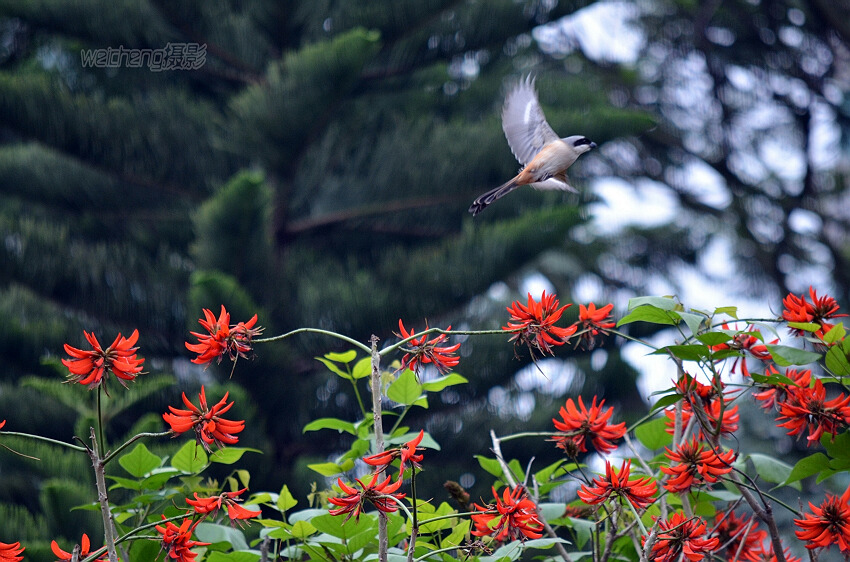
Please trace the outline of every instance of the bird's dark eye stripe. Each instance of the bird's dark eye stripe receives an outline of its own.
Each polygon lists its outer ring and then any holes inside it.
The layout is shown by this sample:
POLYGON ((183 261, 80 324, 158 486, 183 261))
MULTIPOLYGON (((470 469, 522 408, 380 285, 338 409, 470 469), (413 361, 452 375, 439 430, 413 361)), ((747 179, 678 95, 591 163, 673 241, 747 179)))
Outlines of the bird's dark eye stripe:
POLYGON ((586 138, 582 138, 575 141, 574 144, 575 147, 582 145, 590 144, 592 142, 588 139, 586 138))

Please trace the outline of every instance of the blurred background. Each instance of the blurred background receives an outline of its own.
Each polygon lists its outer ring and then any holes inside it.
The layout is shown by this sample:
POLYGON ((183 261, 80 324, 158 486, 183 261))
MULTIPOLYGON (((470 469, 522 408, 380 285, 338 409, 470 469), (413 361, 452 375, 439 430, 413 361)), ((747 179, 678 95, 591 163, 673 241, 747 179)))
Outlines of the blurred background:
MULTIPOLYGON (((94 397, 84 389, 63 386, 63 343, 83 347, 83 330, 94 331, 104 344, 137 328, 147 373, 126 391, 113 384, 108 440, 116 444, 134 430, 163 431, 161 411, 206 383, 209 396, 232 390, 235 417, 249 422, 241 443, 265 451, 247 458, 252 490, 278 490, 285 482, 302 501, 313 482, 326 483, 305 464, 332 460, 348 443, 333 430, 301 434, 304 424, 323 415, 355 420, 355 397, 313 357, 344 349, 335 340, 307 335, 258 348, 256 361, 200 369, 183 345, 204 309, 226 305, 237 322, 257 313, 268 336, 305 326, 336 330, 364 342, 373 334, 393 343, 399 317, 410 327, 499 328, 506 320, 505 306, 531 292, 555 291, 563 302, 613 304, 618 318, 632 295, 677 295, 688 307, 738 305, 742 315, 776 316, 784 294, 816 287, 846 305, 850 286, 850 152, 850 4, 828 0, 643 0, 636 2, 528 0, 208 1, 0 0, 0 351, 0 416, 7 428, 67 440, 88 434, 94 397), (499 117, 506 87, 526 74, 535 74, 544 112, 559 135, 582 134, 600 144, 569 171, 581 195, 518 190, 473 219, 466 209, 478 194, 509 179, 519 169, 502 134, 499 117), (127 50, 151 55, 135 63, 127 50)), ((471 454, 489 454, 488 429, 546 431, 567 396, 597 394, 617 409, 618 421, 633 421, 645 414, 651 390, 671 386, 669 367, 642 364, 643 350, 611 342, 590 352, 564 347, 539 370, 500 336, 465 340, 458 372, 470 380, 405 419, 412 429, 427 428, 443 448, 429 455, 422 486, 442 502, 444 479, 460 480, 476 498, 490 489, 471 454)), ((94 498, 87 460, 8 438, 3 443, 42 458, 38 463, 0 450, 0 540, 73 545, 83 531, 97 537, 97 513, 68 510, 94 498)), ((743 416, 742 447, 797 458, 806 452, 762 414, 743 416)), ((552 444, 514 441, 504 446, 506 456, 558 458, 552 444)), ((175 449, 167 442, 149 445, 158 453, 175 449)))

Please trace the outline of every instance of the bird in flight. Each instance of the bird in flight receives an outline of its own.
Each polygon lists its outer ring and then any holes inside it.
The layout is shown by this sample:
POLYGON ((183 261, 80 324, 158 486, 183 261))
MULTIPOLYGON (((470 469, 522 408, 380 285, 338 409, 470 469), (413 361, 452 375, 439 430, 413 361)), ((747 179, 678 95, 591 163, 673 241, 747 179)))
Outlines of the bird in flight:
POLYGON ((475 216, 490 204, 522 185, 529 185, 537 189, 577 192, 569 183, 566 171, 580 155, 596 147, 595 143, 580 134, 560 139, 546 120, 538 100, 533 78, 529 76, 512 87, 507 95, 502 113, 502 127, 511 150, 523 168, 513 179, 477 197, 468 210, 475 216))

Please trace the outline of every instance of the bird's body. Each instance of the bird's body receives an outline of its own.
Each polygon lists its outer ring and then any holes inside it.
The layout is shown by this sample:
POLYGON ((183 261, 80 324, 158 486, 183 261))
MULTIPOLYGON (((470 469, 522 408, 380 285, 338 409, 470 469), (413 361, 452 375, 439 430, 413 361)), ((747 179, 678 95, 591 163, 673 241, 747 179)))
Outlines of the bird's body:
POLYGON ((481 195, 474 201, 469 210, 475 216, 494 201, 523 185, 529 185, 538 189, 576 191, 569 183, 566 171, 581 154, 597 146, 582 135, 560 138, 546 121, 538 101, 533 81, 530 77, 517 83, 508 93, 502 113, 502 125, 508 143, 517 159, 524 167, 516 176, 504 184, 481 195))

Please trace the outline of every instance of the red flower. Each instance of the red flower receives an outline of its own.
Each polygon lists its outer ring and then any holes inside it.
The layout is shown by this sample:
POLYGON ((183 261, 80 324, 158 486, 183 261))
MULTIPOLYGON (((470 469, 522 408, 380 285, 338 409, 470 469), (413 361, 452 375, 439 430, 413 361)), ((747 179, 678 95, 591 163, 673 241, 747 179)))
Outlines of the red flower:
POLYGON ((373 504, 377 509, 385 513, 390 513, 398 510, 397 504, 386 496, 390 496, 399 500, 406 496, 402 493, 395 493, 403 481, 399 477, 395 483, 390 483, 392 477, 388 476, 383 482, 378 483, 379 473, 374 473, 369 485, 364 485, 360 479, 355 479, 363 491, 358 491, 354 488, 349 486, 338 478, 338 484, 342 491, 349 495, 339 498, 328 498, 329 503, 339 506, 339 509, 328 510, 331 515, 339 515, 343 513, 348 513, 345 522, 353 516, 357 521, 367 500, 373 504))
POLYGON ((226 352, 232 361, 240 356, 247 358, 252 351, 252 339, 262 333, 263 328, 254 328, 258 318, 256 314, 247 322, 241 322, 235 325, 230 325, 230 315, 222 304, 218 320, 209 309, 203 309, 205 318, 198 321, 209 332, 205 334, 194 332, 189 332, 199 340, 197 344, 185 343, 187 349, 199 355, 191 361, 197 364, 208 364, 215 360, 219 363, 226 352))
MULTIPOLYGON (((62 550, 58 545, 58 544, 55 540, 51 542, 51 548, 55 556, 60 560, 72 560, 74 554, 62 550)), ((84 558, 90 554, 90 541, 88 536, 84 533, 81 538, 80 549, 80 559, 84 558)), ((97 558, 96 562, 102 562, 108 560, 105 553, 103 557, 97 558)), ((0 560, 3 560, 1 556, 0 560)))
POLYGON ((592 505, 603 502, 613 495, 626 499, 637 509, 645 508, 654 502, 654 496, 657 490, 657 485, 650 477, 646 477, 629 480, 631 460, 623 461, 620 471, 616 472, 606 459, 606 476, 593 479, 594 488, 583 483, 577 494, 585 503, 592 505))
POLYGON ((126 389, 126 380, 133 380, 142 370, 143 359, 138 359, 136 355, 138 348, 134 347, 139 337, 138 330, 134 330, 130 338, 125 338, 119 333, 111 345, 104 350, 93 333, 84 332, 85 337, 94 349, 90 351, 80 350, 65 343, 64 348, 71 359, 62 359, 62 363, 70 370, 69 379, 92 388, 105 384, 104 374, 111 371, 126 389))
POLYGON ((589 350, 595 346, 596 338, 599 334, 606 335, 607 330, 616 326, 616 322, 610 321, 610 313, 613 308, 613 304, 609 304, 597 310, 595 303, 589 303, 586 308, 583 304, 579 304, 579 316, 577 324, 583 329, 579 333, 581 340, 589 350))
POLYGON ((496 541, 505 542, 516 540, 535 539, 542 537, 543 524, 538 517, 535 504, 528 498, 526 490, 523 486, 517 486, 512 491, 506 487, 500 500, 495 487, 491 488, 496 503, 483 506, 474 503, 475 510, 481 512, 470 515, 476 527, 470 533, 475 536, 493 536, 496 541))
POLYGON ((815 507, 810 501, 809 506, 812 512, 804 514, 803 519, 794 519, 795 524, 801 529, 794 532, 800 540, 808 541, 807 548, 828 547, 833 544, 837 544, 842 553, 850 553, 850 488, 840 497, 829 494, 819 507, 815 507))
POLYGON ((202 515, 211 514, 215 515, 223 506, 226 506, 231 522, 238 520, 245 520, 257 517, 261 514, 261 510, 253 511, 249 510, 236 502, 235 498, 245 492, 248 488, 244 488, 234 492, 225 492, 216 496, 205 498, 199 498, 197 493, 194 494, 195 500, 186 499, 186 503, 193 506, 195 512, 202 515))
MULTIPOLYGON (((771 361, 772 357, 764 343, 752 333, 759 333, 755 326, 750 325, 745 332, 739 332, 728 342, 709 347, 712 351, 716 352, 728 350, 742 353, 746 352, 751 356, 762 361, 771 361)), ((732 364, 731 372, 736 374, 738 365, 740 364, 742 374, 746 376, 750 375, 747 364, 746 357, 736 357, 732 364)), ((722 327, 725 331, 729 329, 728 325, 724 323, 722 327)), ((776 339, 770 343, 775 344, 780 340, 776 339)))
POLYGON ((819 440, 823 433, 831 433, 833 437, 850 424, 850 396, 846 396, 842 393, 831 401, 826 401, 826 392, 821 380, 817 378, 813 388, 805 387, 788 387, 786 400, 779 403, 779 411, 780 415, 777 419, 778 427, 789 428, 788 435, 799 435, 807 429, 809 433, 807 440, 810 445, 819 440))
POLYGON ((626 430, 626 426, 624 422, 612 425, 607 423, 613 412, 613 407, 609 407, 607 411, 603 413, 604 399, 596 406, 597 396, 593 397, 591 407, 588 411, 580 395, 578 401, 578 410, 572 399, 568 398, 565 404, 559 411, 562 421, 556 419, 552 420, 556 429, 566 434, 554 437, 557 447, 563 449, 571 458, 575 458, 579 452, 587 452, 586 441, 588 437, 596 450, 602 454, 608 454, 617 447, 610 441, 622 438, 626 430))
POLYGON ((5 426, 6 420, 2 420, 4 421, 0 422, 0 429, 1 429, 5 426))
MULTIPOLYGON (((439 347, 447 338, 447 334, 440 334, 436 337, 428 341, 426 336, 412 339, 406 343, 410 348, 410 352, 405 354, 402 359, 402 369, 409 368, 418 374, 422 365, 432 363, 440 373, 447 373, 459 363, 459 358, 451 354, 457 351, 461 344, 439 347)), ((403 325, 402 320, 399 318, 399 327, 401 334, 397 334, 402 340, 414 335, 414 331, 408 332, 403 325)), ((429 329, 426 322, 425 332, 429 329)), ((446 331, 452 330, 450 325, 446 331)))
MULTIPOLYGON (((778 562, 778 559, 774 551, 772 543, 768 546, 762 545, 759 549, 752 553, 753 557, 750 559, 754 562, 778 562)), ((784 556, 786 562, 801 562, 801 558, 797 557, 791 555, 790 551, 787 548, 783 550, 784 556)))
MULTIPOLYGON (((835 299, 827 295, 819 298, 814 290, 810 285, 809 294, 812 302, 807 301, 805 295, 798 297, 789 293, 783 300, 784 309, 782 315, 783 319, 789 322, 812 323, 821 325, 821 329, 814 333, 821 338, 833 325, 825 321, 829 319, 846 316, 846 314, 837 314, 839 307, 835 299)), ((796 328, 790 328, 791 332, 798 336, 806 335, 807 331, 796 328)))
POLYGON ((731 464, 737 456, 733 450, 718 454, 716 450, 694 438, 691 442, 680 444, 675 453, 667 447, 665 455, 671 460, 670 466, 661 466, 660 471, 672 477, 663 486, 669 491, 677 493, 687 492, 695 485, 715 483, 724 474, 729 473, 732 469, 731 464))
MULTIPOLYGON (((212 543, 194 541, 190 539, 199 521, 192 523, 191 519, 187 519, 182 522, 181 527, 177 527, 172 521, 166 521, 164 526, 159 525, 155 526, 156 530, 162 535, 162 547, 166 550, 168 558, 175 560, 177 562, 193 562, 198 555, 190 550, 194 546, 206 546, 212 543)), ((165 519, 164 514, 161 518, 165 519)))
POLYGON ((421 469, 420 463, 423 458, 423 454, 416 454, 417 448, 424 436, 424 430, 420 430, 418 436, 406 443, 402 447, 391 449, 372 455, 363 458, 364 463, 377 467, 375 472, 381 472, 387 468, 396 458, 401 458, 399 470, 399 480, 404 472, 406 462, 410 462, 413 467, 421 469))
MULTIPOLYGON (((738 413, 738 405, 728 407, 721 403, 721 399, 716 398, 703 407, 704 409, 711 432, 716 433, 719 425, 719 433, 722 435, 733 435, 737 430, 740 417, 738 413)), ((667 433, 673 434, 675 430, 675 421, 676 411, 674 406, 666 409, 664 413, 668 420, 665 424, 667 433)), ((682 427, 687 426, 690 419, 693 415, 693 408, 689 402, 685 401, 682 405, 682 427)), ((701 428, 697 435, 701 440, 705 438, 704 432, 701 428)), ((727 403, 732 399, 724 397, 723 401, 727 403)))
POLYGON ((554 354, 550 346, 560 346, 577 331, 577 325, 573 325, 567 328, 561 328, 553 325, 558 321, 569 304, 559 308, 559 301, 554 294, 547 296, 544 290, 540 302, 535 301, 529 292, 527 305, 523 305, 516 300, 507 310, 511 315, 511 321, 517 323, 508 322, 507 326, 503 326, 502 330, 514 332, 508 341, 526 344, 534 359, 534 349, 544 354, 554 354))
POLYGON ((26 548, 21 547, 19 542, 11 543, 8 544, 0 542, 0 562, 19 562, 23 560, 23 556, 21 556, 25 549, 26 548))
MULTIPOLYGON (((715 516, 715 524, 714 535, 720 540, 720 545, 725 547, 726 560, 736 559, 757 562, 763 554, 762 544, 767 538, 767 532, 758 528, 756 521, 751 517, 737 517, 734 512, 718 511, 715 516)), ((721 551, 715 554, 721 555, 721 551)))
MULTIPOLYGON (((786 400, 788 395, 789 390, 792 386, 782 383, 759 386, 764 390, 753 394, 753 398, 762 402, 762 406, 765 410, 771 408, 786 400)), ((811 380, 811 370, 798 371, 794 369, 786 369, 784 376, 792 380, 796 386, 808 388, 811 380)), ((765 375, 779 374, 779 371, 772 365, 765 370, 765 375)))
POLYGON ((214 443, 220 448, 226 444, 231 445, 238 443, 238 439, 234 434, 241 432, 245 426, 244 420, 234 421, 224 419, 220 417, 231 408, 234 403, 226 404, 229 393, 228 391, 221 400, 209 409, 207 402, 203 385, 199 394, 200 408, 191 403, 183 392, 182 399, 189 410, 182 410, 169 406, 170 413, 164 413, 163 418, 171 427, 175 434, 180 434, 194 428, 197 440, 209 453, 211 444, 214 443))
MULTIPOLYGON (((667 520, 660 523, 656 542, 653 544, 650 558, 658 562, 678 562, 683 556, 692 562, 696 562, 711 554, 719 545, 719 539, 715 537, 705 539, 706 525, 700 517, 688 519, 681 513, 675 513, 667 520)), ((646 537, 642 537, 642 542, 645 546, 646 537)))

